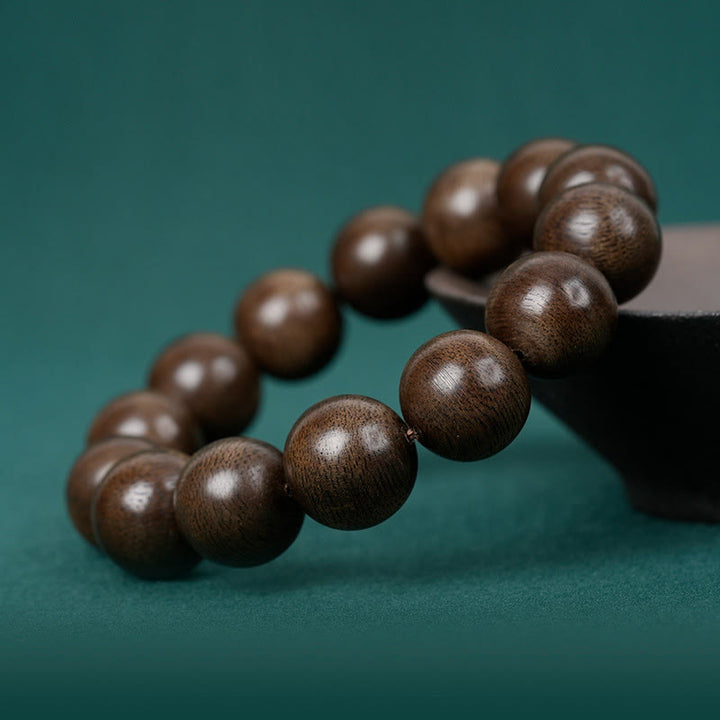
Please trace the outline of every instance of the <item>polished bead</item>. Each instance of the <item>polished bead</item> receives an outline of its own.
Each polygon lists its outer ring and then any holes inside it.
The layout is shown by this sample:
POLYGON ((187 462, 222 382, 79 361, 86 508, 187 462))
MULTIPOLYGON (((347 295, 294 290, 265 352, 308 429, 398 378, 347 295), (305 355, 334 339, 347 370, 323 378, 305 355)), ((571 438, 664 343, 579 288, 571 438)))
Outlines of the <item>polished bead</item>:
POLYGON ((488 331, 518 354, 529 373, 541 377, 564 377, 579 369, 592 365, 602 354, 612 339, 617 320, 617 304, 608 282, 600 272, 584 260, 568 253, 542 252, 525 256, 514 263, 499 276, 491 289, 486 308, 486 323, 488 331))
POLYGON ((320 523, 338 529, 350 530, 366 528, 384 521, 401 507, 413 488, 417 471, 417 452, 403 420, 387 406, 373 399, 356 395, 342 395, 327 399, 311 407, 297 421, 288 435, 284 453, 286 479, 290 492, 307 514, 320 523))
POLYGON ((237 335, 260 367, 273 375, 288 379, 305 377, 316 372, 326 365, 336 352, 341 338, 342 321, 337 302, 327 287, 315 276, 303 270, 283 269, 266 274, 254 282, 239 299, 235 311, 235 326, 237 335))
POLYGON ((420 224, 412 214, 399 207, 384 206, 368 209, 352 218, 340 231, 335 241, 332 254, 332 270, 335 284, 342 298, 360 313, 379 319, 396 318, 410 314, 421 307, 428 297, 422 280, 435 263, 420 224))
POLYGON ((416 433, 420 442, 435 453, 454 460, 471 461, 486 458, 502 450, 517 436, 528 416, 531 396, 527 377, 517 357, 502 343, 486 334, 471 330, 456 330, 436 336, 417 349, 405 366, 400 383, 400 403, 405 420, 416 433))
POLYGON ((199 557, 182 536, 177 525, 173 508, 174 489, 189 457, 176 451, 152 450, 130 456, 113 466, 96 492, 92 507, 92 519, 95 536, 99 545, 113 561, 130 573, 146 579, 170 579, 186 575, 199 561, 199 557))
POLYGON ((198 424, 186 406, 179 401, 154 391, 138 391, 123 395, 111 401, 95 416, 88 433, 88 443, 91 444, 106 438, 116 436, 144 438, 156 445, 192 454, 202 443, 202 436, 198 424))
POLYGON ((542 138, 527 143, 516 149, 503 163, 497 180, 497 192, 500 215, 506 232, 527 248, 532 245, 533 227, 540 209, 538 193, 549 166, 561 155, 576 145, 572 141, 556 138, 542 138))
POLYGON ((549 167, 539 192, 540 204, 543 208, 552 198, 569 188, 588 183, 601 182, 618 186, 643 198, 654 212, 657 210, 657 194, 653 181, 645 168, 630 155, 610 146, 593 144, 579 146, 563 154, 549 167))
POLYGON ((259 403, 260 391, 260 382, 258 370, 244 347, 231 339, 215 333, 197 333, 183 337, 166 347, 155 361, 150 372, 149 383, 151 388, 182 401, 197 419, 207 441, 238 434, 246 427, 255 415, 259 403))
POLYGON ((486 159, 475 159, 459 163, 447 169, 434 181, 425 197, 422 220, 431 250, 440 262, 460 272, 470 275, 477 275, 492 272, 504 266, 519 253, 519 245, 509 238, 502 225, 498 208, 496 186, 499 169, 499 163, 486 159))
POLYGON ((662 247, 660 228, 656 218, 646 203, 637 196, 613 185, 603 184, 587 184, 570 189, 555 198, 545 207, 536 224, 534 236, 534 248, 540 251, 560 251, 573 253, 590 262, 602 272, 608 280, 619 303, 623 303, 639 294, 651 281, 659 265, 662 247))
POLYGON ((96 545, 91 522, 91 506, 94 493, 110 469, 119 461, 132 454, 153 448, 151 442, 138 438, 113 437, 103 440, 87 448, 76 460, 69 474, 66 487, 66 500, 70 517, 76 529, 89 543, 96 545))
POLYGON ((176 519, 183 535, 200 555, 215 562, 232 566, 253 566, 272 561, 290 546, 300 531, 304 515, 297 503, 286 494, 282 454, 274 447, 261 441, 245 438, 227 438, 207 446, 194 455, 182 475, 175 493, 176 519))

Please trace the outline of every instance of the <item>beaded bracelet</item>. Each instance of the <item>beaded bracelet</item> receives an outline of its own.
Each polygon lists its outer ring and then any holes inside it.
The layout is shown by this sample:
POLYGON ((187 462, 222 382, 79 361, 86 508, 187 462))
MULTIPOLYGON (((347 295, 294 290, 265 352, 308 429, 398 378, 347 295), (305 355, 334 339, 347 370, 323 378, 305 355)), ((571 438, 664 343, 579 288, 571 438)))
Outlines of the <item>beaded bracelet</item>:
POLYGON ((491 456, 509 445, 524 425, 531 405, 527 373, 542 377, 563 377, 598 360, 610 341, 617 321, 617 304, 635 296, 649 284, 659 264, 661 244, 655 189, 647 172, 629 155, 604 145, 578 145, 562 139, 540 139, 520 147, 501 165, 488 159, 474 159, 449 167, 433 182, 425 198, 421 220, 399 207, 374 207, 352 218, 338 233, 331 256, 335 293, 313 275, 301 270, 280 269, 260 277, 239 297, 234 316, 237 341, 210 332, 188 335, 168 346, 153 362, 148 389, 118 397, 101 410, 89 428, 87 449, 75 462, 67 482, 67 507, 79 534, 127 571, 150 580, 186 575, 202 557, 230 566, 252 566, 271 561, 287 549, 299 533, 305 514, 326 526, 347 530, 368 528, 387 519, 403 505, 414 485, 418 464, 415 440, 443 457, 467 462, 491 456), (261 441, 240 436, 260 404, 260 371, 282 378, 303 378, 321 369, 335 353, 342 334, 341 299, 359 312, 378 319, 398 318, 418 310, 427 299, 423 278, 437 261, 470 276, 493 274, 512 262, 493 282, 486 309, 486 333, 460 329, 431 338, 410 357, 401 376, 399 392, 402 417, 376 399, 346 394, 317 403, 296 420, 282 452, 261 441))

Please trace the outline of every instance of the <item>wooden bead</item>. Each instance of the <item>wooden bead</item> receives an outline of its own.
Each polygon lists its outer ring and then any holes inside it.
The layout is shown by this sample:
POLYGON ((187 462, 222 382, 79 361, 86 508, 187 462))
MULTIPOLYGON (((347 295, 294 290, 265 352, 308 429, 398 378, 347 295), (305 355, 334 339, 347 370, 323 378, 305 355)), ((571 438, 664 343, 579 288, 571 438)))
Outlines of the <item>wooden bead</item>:
POLYGON ((556 138, 543 138, 529 142, 516 149, 503 163, 497 180, 497 193, 500 216, 507 233, 525 247, 530 247, 532 243, 534 225, 540 210, 538 192, 550 165, 561 155, 576 145, 573 141, 556 138))
POLYGON ((340 231, 335 241, 332 254, 332 270, 335 284, 341 296, 358 312, 378 319, 397 318, 413 313, 425 303, 427 296, 423 281, 425 275, 435 264, 420 224, 412 214, 399 207, 385 206, 368 209, 351 219, 340 231))
POLYGON ((113 561, 130 573, 146 579, 170 579, 186 575, 201 559, 180 534, 173 509, 173 496, 178 479, 189 458, 185 455, 175 451, 153 450, 137 454, 120 461, 108 473, 95 495, 92 507, 92 519, 95 536, 99 545, 113 561))
POLYGON ((528 416, 531 398, 528 379, 517 357, 501 342, 483 333, 471 330, 456 330, 436 336, 417 349, 404 368, 400 383, 400 403, 406 422, 417 433, 419 441, 426 447, 441 456, 460 461, 471 461, 486 458, 502 450, 517 436, 528 416))
POLYGON ((620 304, 639 294, 654 277, 660 261, 662 246, 660 228, 656 218, 646 203, 637 196, 613 185, 603 184, 588 184, 572 188, 553 199, 542 212, 536 224, 534 238, 534 249, 542 251, 561 251, 573 253, 588 261, 600 270, 608 280, 620 304))
POLYGON ((266 274, 253 283, 239 299, 235 312, 236 333, 258 365, 269 373, 278 377, 291 379, 311 375, 326 365, 336 352, 341 338, 342 320, 336 300, 326 286, 315 276, 302 270, 284 269, 266 274))
POLYGON ((76 460, 69 474, 66 487, 66 498, 69 515, 77 531, 92 545, 97 545, 92 528, 91 519, 91 506, 94 493, 109 471, 117 462, 132 454, 153 448, 151 442, 138 438, 129 438, 115 437, 101 441, 87 448, 76 460))
POLYGON ((150 371, 149 384, 151 388, 182 401, 197 419, 207 441, 238 434, 246 427, 255 415, 259 403, 260 391, 259 373, 254 363, 242 345, 221 335, 213 333, 196 333, 181 338, 165 348, 155 361, 150 371))
POLYGON ((95 416, 88 433, 88 443, 91 444, 103 439, 115 436, 144 438, 156 445, 189 453, 194 452, 202 443, 201 431, 194 418, 186 406, 177 400, 154 391, 138 391, 123 395, 111 401, 95 416))
POLYGON ((248 438, 227 438, 207 446, 193 456, 180 479, 175 496, 175 513, 181 532, 195 550, 203 557, 222 564, 239 567, 257 565, 271 561, 285 551, 298 535, 305 514, 284 490, 283 454, 269 444, 248 438))
POLYGON ((615 185, 639 196, 645 200, 653 211, 657 212, 657 193, 653 182, 647 170, 630 155, 610 146, 594 144, 579 146, 566 152, 554 162, 548 170, 539 192, 540 204, 542 208, 553 198, 567 189, 583 184, 599 182, 615 185))
POLYGON ((562 377, 593 363, 600 357, 612 339, 617 320, 617 304, 608 282, 597 269, 574 255, 556 252, 543 252, 525 256, 514 263, 501 274, 492 287, 486 307, 486 323, 488 331, 518 354, 527 370, 540 377, 562 377))
POLYGON ((459 163, 446 170, 434 181, 425 197, 422 220, 431 250, 440 262, 460 272, 471 275, 489 273, 502 267, 519 254, 519 247, 505 232, 500 218, 497 200, 496 186, 499 169, 499 163, 486 159, 475 159, 459 163))
POLYGON ((417 471, 417 452, 403 420, 387 406, 371 398, 355 395, 342 395, 327 399, 311 407, 300 417, 291 430, 285 445, 285 475, 290 492, 307 514, 318 522, 333 528, 351 530, 371 527, 389 518, 403 505, 413 488, 417 471))

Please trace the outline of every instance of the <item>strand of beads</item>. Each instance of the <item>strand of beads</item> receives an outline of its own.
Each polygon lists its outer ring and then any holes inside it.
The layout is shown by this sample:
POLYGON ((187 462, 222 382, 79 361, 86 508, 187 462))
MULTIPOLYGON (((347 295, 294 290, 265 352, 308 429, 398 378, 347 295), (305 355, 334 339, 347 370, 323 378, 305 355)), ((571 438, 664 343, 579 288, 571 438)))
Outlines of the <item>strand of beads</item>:
POLYGON ((368 528, 392 516, 410 495, 417 475, 416 440, 437 454, 459 461, 480 460, 503 450, 523 428, 531 405, 527 374, 559 378, 597 361, 611 341, 617 318, 617 305, 642 291, 657 270, 661 249, 654 184, 635 159, 613 148, 552 138, 533 141, 516 150, 502 165, 487 159, 468 160, 448 168, 430 185, 420 220, 397 206, 370 208, 350 220, 337 234, 331 256, 335 294, 315 276, 302 270, 276 270, 257 279, 241 296, 235 308, 235 340, 211 333, 191 334, 167 346, 152 364, 147 389, 123 395, 102 408, 89 427, 88 447, 75 462, 67 482, 67 507, 79 534, 127 571, 144 578, 161 579, 186 575, 202 557, 229 566, 252 566, 270 561, 285 551, 299 534, 305 514, 330 527, 346 530, 368 528), (401 376, 399 394, 403 418, 378 400, 353 394, 329 398, 308 409, 291 428, 283 452, 259 440, 240 436, 258 409, 261 373, 289 379, 305 377, 320 370, 333 357, 342 337, 341 299, 362 314, 381 319, 398 318, 418 310, 427 299, 423 278, 437 261, 471 277, 495 272, 512 262, 493 283, 486 310, 487 333, 461 329, 431 338, 412 355, 401 376))

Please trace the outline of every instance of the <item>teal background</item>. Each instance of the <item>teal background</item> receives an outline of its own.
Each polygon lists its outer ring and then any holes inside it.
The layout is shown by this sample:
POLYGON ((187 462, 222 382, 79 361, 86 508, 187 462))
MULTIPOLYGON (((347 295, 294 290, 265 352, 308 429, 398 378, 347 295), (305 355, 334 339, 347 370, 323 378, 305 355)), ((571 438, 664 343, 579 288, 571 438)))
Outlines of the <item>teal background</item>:
MULTIPOLYGON (((720 627, 720 529, 648 519, 630 510, 615 472, 537 405, 514 446, 482 464, 453 464, 422 451, 416 492, 394 519, 368 532, 343 534, 308 522, 293 549, 269 566, 241 572, 205 564, 189 581, 149 585, 124 576, 76 537, 64 513, 64 481, 93 412, 110 397, 142 385, 149 361, 166 340, 193 329, 229 330, 232 305, 241 288, 260 272, 280 265, 303 266, 326 276, 328 247, 339 223, 363 206, 391 201, 417 210, 428 181, 445 165, 474 154, 500 158, 529 137, 551 134, 620 145, 638 156, 658 181, 663 222, 719 220, 720 16, 716 3, 366 2, 0 2, 0 307, 2 400, 0 422, 0 712, 118 716, 145 711, 364 715, 381 712, 566 713, 675 712, 717 707, 720 627)), ((264 407, 249 433, 279 445, 303 408, 340 391, 369 394, 397 408, 397 383, 406 358, 424 340, 453 326, 439 308, 431 305, 408 321, 380 325, 349 313, 345 343, 336 361, 320 376, 301 383, 264 382, 264 407)))

